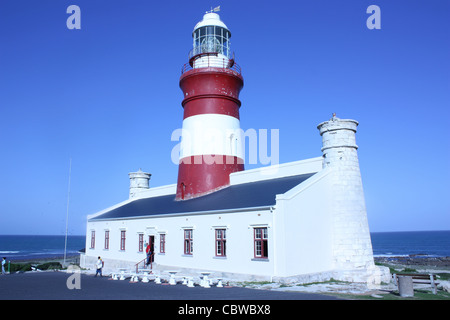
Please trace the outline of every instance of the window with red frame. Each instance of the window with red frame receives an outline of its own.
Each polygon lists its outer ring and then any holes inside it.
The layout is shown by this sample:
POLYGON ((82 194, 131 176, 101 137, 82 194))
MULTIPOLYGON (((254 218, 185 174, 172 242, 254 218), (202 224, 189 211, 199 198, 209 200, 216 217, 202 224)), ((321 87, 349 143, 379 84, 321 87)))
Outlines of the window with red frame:
POLYGON ((254 257, 257 258, 263 258, 267 259, 268 257, 268 233, 267 228, 254 228, 254 257))
POLYGON ((93 229, 91 232, 91 241, 90 248, 93 249, 95 248, 95 232, 93 229))
POLYGON ((138 252, 143 252, 143 248, 144 236, 143 234, 139 234, 138 237, 138 252))
POLYGON ((108 250, 109 248, 109 230, 105 230, 105 238, 104 249, 108 250))
POLYGON ((216 229, 215 232, 215 240, 216 256, 221 257, 225 257, 226 255, 226 229, 216 229))
POLYGON ((125 230, 121 230, 120 246, 120 250, 124 251, 125 249, 126 232, 125 230))
POLYGON ((160 234, 160 253, 165 253, 165 234, 160 234))
POLYGON ((192 255, 193 253, 193 230, 191 229, 185 229, 184 232, 184 254, 188 255, 192 255))

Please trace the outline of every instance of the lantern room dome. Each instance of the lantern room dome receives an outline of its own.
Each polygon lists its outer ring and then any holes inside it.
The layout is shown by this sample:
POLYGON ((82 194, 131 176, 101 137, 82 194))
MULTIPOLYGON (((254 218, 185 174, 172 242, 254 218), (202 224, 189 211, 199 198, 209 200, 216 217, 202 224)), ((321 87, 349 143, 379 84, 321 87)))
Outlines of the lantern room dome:
POLYGON ((195 25, 193 32, 197 29, 204 26, 218 26, 224 28, 228 30, 228 27, 221 21, 220 17, 217 13, 209 12, 204 15, 202 20, 195 25))

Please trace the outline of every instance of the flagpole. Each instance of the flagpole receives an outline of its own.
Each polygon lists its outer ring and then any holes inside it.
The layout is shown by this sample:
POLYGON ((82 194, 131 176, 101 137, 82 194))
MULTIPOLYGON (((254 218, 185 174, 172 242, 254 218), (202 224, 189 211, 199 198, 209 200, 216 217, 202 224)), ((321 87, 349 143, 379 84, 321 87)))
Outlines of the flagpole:
POLYGON ((70 157, 69 175, 68 188, 67 204, 66 217, 66 223, 65 238, 64 257, 64 265, 65 267, 66 259, 67 239, 68 229, 68 219, 69 209, 70 191, 71 174, 72 160, 70 157))

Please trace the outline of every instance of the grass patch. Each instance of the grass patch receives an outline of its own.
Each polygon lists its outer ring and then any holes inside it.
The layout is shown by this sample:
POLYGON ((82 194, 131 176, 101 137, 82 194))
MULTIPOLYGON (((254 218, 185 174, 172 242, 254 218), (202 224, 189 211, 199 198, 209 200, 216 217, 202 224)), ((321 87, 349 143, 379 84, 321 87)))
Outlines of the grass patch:
POLYGON ((337 280, 336 280, 332 278, 330 280, 326 281, 319 282, 315 282, 300 284, 295 285, 297 286, 307 286, 319 284, 348 284, 348 282, 337 280))
POLYGON ((412 268, 405 268, 400 272, 405 273, 417 273, 417 270, 412 268))
POLYGON ((437 279, 443 281, 450 281, 450 273, 436 273, 437 279))
POLYGON ((29 263, 22 264, 16 263, 11 263, 10 266, 10 273, 21 272, 31 271, 31 264, 29 263))
POLYGON ((62 267, 61 263, 57 262, 49 262, 41 264, 40 264, 36 266, 37 269, 42 270, 61 270, 62 268, 62 267))
POLYGON ((62 265, 58 262, 49 262, 41 264, 39 264, 31 262, 32 263, 11 263, 10 266, 10 273, 23 272, 33 271, 32 267, 36 268, 40 270, 60 270, 62 269, 62 265))
POLYGON ((246 281, 242 282, 237 282, 236 285, 242 287, 249 287, 262 285, 271 284, 274 282, 266 281, 246 281))

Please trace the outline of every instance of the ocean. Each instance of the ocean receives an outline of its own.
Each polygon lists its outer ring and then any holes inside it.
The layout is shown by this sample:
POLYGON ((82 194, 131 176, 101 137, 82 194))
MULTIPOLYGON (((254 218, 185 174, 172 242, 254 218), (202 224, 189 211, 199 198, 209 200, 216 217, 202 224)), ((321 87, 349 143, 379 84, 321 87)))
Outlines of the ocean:
POLYGON ((445 231, 424 231, 402 232, 381 232, 371 233, 372 244, 374 256, 405 256, 414 255, 434 257, 450 257, 450 230, 445 231))
MULTIPOLYGON (((371 233, 372 243, 374 256, 405 256, 414 255, 434 257, 450 257, 450 230, 448 231, 426 231, 404 232, 377 232, 371 233)), ((60 257, 64 255, 64 248, 65 236, 41 236, 19 235, 0 235, 0 257, 5 257, 11 261, 18 260, 60 257)), ((73 256, 78 254, 78 251, 85 248, 85 236, 68 236, 67 251, 67 256, 73 256)))
MULTIPOLYGON (((6 257, 8 261, 20 260, 52 258, 64 256, 65 236, 45 235, 0 235, 0 257, 6 257)), ((85 236, 77 236, 69 235, 67 238, 67 244, 66 257, 78 255, 78 251, 85 248, 85 236)))

